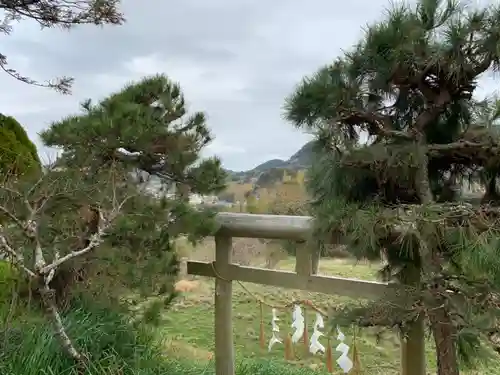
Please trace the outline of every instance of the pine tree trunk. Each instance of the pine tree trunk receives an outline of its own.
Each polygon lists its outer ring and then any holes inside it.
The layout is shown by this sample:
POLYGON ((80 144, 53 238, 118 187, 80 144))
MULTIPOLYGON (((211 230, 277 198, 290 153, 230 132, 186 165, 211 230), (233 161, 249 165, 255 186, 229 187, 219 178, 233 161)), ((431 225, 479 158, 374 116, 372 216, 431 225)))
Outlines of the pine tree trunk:
MULTIPOLYGON (((456 332, 452 321, 444 307, 440 307, 433 310, 429 313, 429 316, 437 353, 437 375, 459 375, 458 362, 455 344, 456 332)), ((443 302, 441 297, 436 302, 443 302)))
POLYGON ((417 146, 420 159, 420 165, 416 172, 415 177, 415 187, 419 196, 421 204, 427 204, 432 203, 434 199, 430 186, 429 178, 428 173, 428 165, 429 161, 425 149, 423 148, 424 144, 422 140, 417 146))
MULTIPOLYGON (((440 294, 440 286, 436 284, 431 292, 434 299, 432 308, 428 310, 428 315, 430 322, 436 347, 437 365, 437 375, 459 375, 457 356, 455 348, 455 331, 453 323, 444 306, 444 299, 440 294)), ((434 202, 434 198, 431 191, 428 170, 428 165, 429 161, 426 153, 423 147, 426 141, 421 133, 417 147, 420 164, 415 177, 416 188, 420 199, 421 204, 429 204, 434 202)), ((436 249, 428 248, 422 255, 423 264, 431 274, 438 274, 442 269, 441 263, 436 253, 436 249)))
POLYGON ((486 184, 486 190, 484 195, 481 201, 481 204, 491 204, 489 203, 497 204, 500 200, 500 194, 498 194, 496 184, 496 176, 494 176, 489 179, 486 184))

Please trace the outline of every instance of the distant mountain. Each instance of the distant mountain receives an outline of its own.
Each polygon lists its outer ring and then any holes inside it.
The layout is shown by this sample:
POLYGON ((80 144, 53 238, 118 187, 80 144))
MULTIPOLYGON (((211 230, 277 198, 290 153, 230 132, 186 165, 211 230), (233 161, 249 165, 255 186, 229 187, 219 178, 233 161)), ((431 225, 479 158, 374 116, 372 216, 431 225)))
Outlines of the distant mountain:
POLYGON ((311 166, 313 154, 314 140, 307 143, 293 155, 289 159, 287 162, 289 165, 294 166, 300 168, 307 167, 311 166))
POLYGON ((272 159, 265 162, 248 171, 233 171, 227 170, 231 180, 243 182, 256 182, 263 173, 278 169, 297 170, 308 168, 311 164, 313 152, 313 141, 310 141, 303 146, 287 160, 276 159, 272 159))
POLYGON ((287 161, 286 161, 279 159, 271 159, 259 165, 250 171, 264 171, 275 168, 286 168, 288 165, 287 161))

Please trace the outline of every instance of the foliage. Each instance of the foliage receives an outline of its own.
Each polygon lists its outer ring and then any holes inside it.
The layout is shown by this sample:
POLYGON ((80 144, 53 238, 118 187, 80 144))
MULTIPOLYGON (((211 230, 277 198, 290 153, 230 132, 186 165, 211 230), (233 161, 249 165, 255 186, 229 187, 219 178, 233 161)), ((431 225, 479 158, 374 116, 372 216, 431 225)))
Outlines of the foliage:
MULTIPOLYGON (((11 375, 38 375, 42 369, 48 369, 48 374, 89 375, 93 374, 150 375, 170 374, 174 375, 195 374, 214 374, 213 362, 207 363, 169 358, 164 352, 163 342, 154 335, 152 330, 143 325, 132 325, 120 311, 113 310, 109 305, 100 305, 93 301, 83 299, 74 301, 70 312, 65 315, 64 320, 72 335, 78 338, 78 344, 91 354, 92 361, 87 369, 81 371, 67 358, 51 340, 52 332, 48 325, 40 322, 24 310, 7 330, 0 330, 0 373, 11 375)), ((238 363, 236 370, 236 375, 265 374, 278 374, 288 375, 311 374, 312 370, 298 369, 268 361, 245 360, 238 363)), ((0 308, 0 317, 3 318, 4 310, 0 308)))
POLYGON ((471 98, 479 76, 488 70, 500 68, 499 34, 500 6, 478 9, 453 1, 421 0, 415 5, 395 4, 384 20, 368 27, 364 38, 354 49, 301 83, 286 103, 287 118, 296 125, 317 132, 316 148, 319 152, 310 176, 310 187, 319 233, 325 240, 345 242, 360 258, 379 258, 383 249, 390 263, 382 270, 385 277, 410 284, 410 274, 418 271, 422 290, 411 286, 395 301, 377 301, 364 323, 403 326, 416 319, 418 311, 424 311, 435 339, 439 374, 458 374, 457 355, 466 360, 475 356, 484 339, 496 345, 498 299, 500 291, 497 250, 498 224, 496 209, 490 205, 477 207, 457 203, 457 195, 465 181, 480 179, 487 184, 484 202, 494 203, 500 161, 497 157, 500 140, 496 128, 500 116, 497 100, 479 102, 471 98), (368 134, 368 143, 360 144, 361 132, 368 134), (382 316, 392 318, 392 322, 378 320, 382 316), (388 306, 398 306, 397 311, 389 311, 388 306))
POLYGON ((87 179, 76 170, 48 171, 36 179, 25 178, 7 180, 0 189, 0 211, 7 220, 0 227, 0 246, 2 257, 8 260, 28 280, 32 290, 38 297, 54 323, 54 334, 59 340, 64 350, 74 359, 83 360, 83 356, 74 346, 61 322, 59 305, 72 280, 67 278, 69 267, 77 267, 83 259, 91 255, 101 245, 121 211, 122 207, 131 196, 131 191, 117 188, 123 180, 124 174, 114 168, 102 171, 87 179))
MULTIPOLYGON (((123 367, 130 372, 139 365, 147 366, 149 361, 159 365, 158 361, 152 361, 160 349, 155 346, 153 337, 140 327, 133 328, 121 313, 88 301, 74 301, 71 311, 65 315, 64 320, 72 337, 75 337, 78 345, 86 350, 92 359, 88 373, 97 372, 104 369, 116 369, 123 367)), ((5 374, 38 374, 41 368, 49 368, 55 373, 77 373, 78 369, 72 361, 60 351, 56 343, 51 340, 53 334, 50 326, 42 323, 24 310, 22 314, 2 333, 0 363, 0 367, 5 374)), ((21 305, 18 309, 24 309, 21 305)))
POLYGON ((14 267, 8 262, 0 260, 0 301, 8 301, 12 294, 12 288, 15 287, 19 276, 17 271, 15 267, 14 267))
POLYGON ((0 250, 30 281, 35 293, 51 314, 56 336, 68 354, 80 362, 86 362, 86 353, 81 353, 73 343, 59 317, 72 295, 84 289, 98 299, 110 299, 116 303, 123 302, 123 293, 131 295, 132 302, 137 303, 147 297, 155 296, 157 303, 151 308, 159 314, 158 306, 167 306, 175 295, 173 285, 179 268, 173 241, 181 235, 193 242, 214 231, 213 212, 190 207, 187 195, 191 192, 204 194, 221 191, 224 187, 225 175, 217 158, 200 159, 200 151, 211 139, 202 113, 196 113, 185 120, 186 108, 180 88, 163 76, 153 76, 131 85, 97 104, 83 103, 84 113, 53 124, 41 135, 46 144, 62 148, 62 157, 38 179, 14 179, 0 188, 0 209, 9 220, 0 230, 0 250))
POLYGON ((105 259, 116 265, 108 281, 119 280, 126 283, 126 287, 134 286, 151 293, 167 295, 166 303, 171 300, 172 276, 176 274, 177 262, 174 256, 173 239, 184 234, 192 241, 212 232, 215 224, 210 220, 214 212, 195 210, 184 200, 168 199, 163 193, 186 189, 192 193, 204 194, 217 193, 223 189, 225 177, 217 158, 200 159, 200 151, 211 139, 203 112, 187 116, 185 101, 179 86, 171 82, 165 76, 153 76, 128 86, 97 104, 84 103, 84 114, 70 117, 52 125, 50 129, 41 134, 48 145, 62 147, 63 153, 60 164, 73 168, 88 168, 89 173, 96 173, 117 164, 127 174, 122 181, 134 195, 122 208, 122 213, 109 233, 107 243, 112 250, 104 259, 96 259, 94 273, 98 273, 105 259))
POLYGON ((188 116, 184 97, 178 84, 172 82, 165 76, 158 75, 144 78, 139 82, 128 85, 121 91, 113 94, 99 103, 94 104, 89 100, 82 104, 82 114, 69 117, 52 125, 50 129, 41 133, 42 140, 49 146, 62 148, 63 154, 60 164, 72 167, 100 168, 118 162, 127 167, 130 171, 139 170, 148 174, 140 173, 137 177, 140 182, 147 182, 151 176, 158 177, 167 191, 177 185, 178 191, 187 186, 190 193, 206 194, 223 191, 225 184, 225 174, 221 167, 220 160, 216 158, 200 159, 200 152, 212 139, 204 113, 198 112, 188 116))
MULTIPOLYGON (((70 29, 78 25, 91 24, 101 26, 107 24, 119 25, 123 23, 124 19, 118 8, 120 0, 51 0, 42 2, 36 1, 15 1, 9 0, 0 2, 0 8, 3 12, 3 17, 1 31, 8 36, 13 30, 12 23, 24 20, 32 20, 36 22, 43 28, 61 27, 65 29, 70 29)), ((19 81, 34 85, 40 86, 49 87, 66 94, 70 92, 73 79, 68 77, 64 77, 43 83, 23 75, 16 70, 8 66, 7 56, 0 54, 0 68, 5 72, 19 81)))
POLYGON ((35 172, 40 172, 41 166, 36 147, 30 140, 22 126, 12 117, 0 114, 0 173, 4 179, 10 175, 14 175, 18 176, 26 173, 35 172))

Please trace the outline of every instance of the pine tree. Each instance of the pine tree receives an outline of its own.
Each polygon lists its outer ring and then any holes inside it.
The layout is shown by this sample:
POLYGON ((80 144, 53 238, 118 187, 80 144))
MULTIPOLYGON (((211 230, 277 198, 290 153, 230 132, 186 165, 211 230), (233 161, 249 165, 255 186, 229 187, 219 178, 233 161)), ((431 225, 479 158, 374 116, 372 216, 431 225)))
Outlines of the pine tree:
POLYGON ((222 191, 225 186, 225 173, 218 158, 200 159, 200 152, 213 138, 207 126, 205 114, 200 111, 188 116, 185 100, 179 85, 169 80, 166 76, 158 75, 144 78, 139 82, 128 85, 122 90, 94 105, 89 99, 82 104, 83 114, 68 117, 51 125, 50 129, 41 133, 41 138, 47 146, 56 147, 62 149, 62 156, 58 163, 62 166, 87 168, 94 170, 118 163, 131 172, 144 172, 136 177, 144 183, 145 178, 156 177, 167 190, 175 189, 188 189, 188 193, 207 194, 222 191))
MULTIPOLYGON (((124 259, 133 258, 135 262, 144 263, 139 269, 148 270, 149 275, 171 275, 176 273, 177 261, 172 255, 173 247, 153 245, 163 243, 168 236, 172 240, 178 236, 186 234, 193 240, 213 230, 212 212, 192 209, 185 200, 169 199, 170 193, 181 190, 185 193, 210 194, 221 192, 225 186, 225 176, 218 158, 200 159, 200 152, 212 139, 203 113, 188 115, 184 97, 179 86, 164 76, 159 75, 145 78, 139 82, 131 84, 95 105, 88 101, 82 104, 83 113, 69 117, 53 124, 41 136, 46 145, 61 148, 62 154, 56 165, 62 169, 84 171, 80 178, 91 186, 95 186, 97 177, 102 175, 107 169, 124 171, 122 193, 136 191, 136 197, 128 201, 109 238, 112 249, 123 248, 119 251, 105 255, 124 259), (156 274, 151 267, 161 267, 156 274), (170 260, 161 261, 163 256, 170 260), (139 216, 137 212, 147 212, 139 216), (168 273, 164 268, 170 266, 168 273)), ((72 286, 69 281, 82 272, 81 261, 67 270, 62 270, 54 282, 54 287, 63 291, 72 286)), ((125 278, 131 282, 143 282, 145 274, 137 273, 136 278, 129 275, 125 278)), ((87 199, 82 201, 92 205, 92 200, 87 199)), ((125 267, 123 272, 134 271, 125 267)))
POLYGON ((453 1, 421 0, 414 6, 396 4, 382 21, 368 27, 364 38, 355 48, 302 82, 286 102, 287 118, 297 126, 317 131, 316 156, 309 180, 318 233, 330 241, 335 239, 349 244, 350 250, 362 258, 377 259, 384 249, 389 263, 381 272, 385 279, 396 279, 402 283, 418 280, 419 288, 408 284, 405 292, 356 311, 344 311, 344 318, 353 317, 361 325, 397 326, 402 329, 424 315, 435 339, 438 375, 454 375, 459 373, 459 358, 470 364, 478 358, 479 349, 485 341, 496 345, 500 278, 499 213, 496 203, 496 179, 500 170, 498 124, 500 116, 497 100, 478 102, 472 98, 479 75, 500 68, 500 6, 478 9, 453 1), (486 194, 480 207, 459 200, 459 192, 465 183, 472 180, 485 183, 486 194), (369 136, 367 144, 359 142, 362 132, 369 136))

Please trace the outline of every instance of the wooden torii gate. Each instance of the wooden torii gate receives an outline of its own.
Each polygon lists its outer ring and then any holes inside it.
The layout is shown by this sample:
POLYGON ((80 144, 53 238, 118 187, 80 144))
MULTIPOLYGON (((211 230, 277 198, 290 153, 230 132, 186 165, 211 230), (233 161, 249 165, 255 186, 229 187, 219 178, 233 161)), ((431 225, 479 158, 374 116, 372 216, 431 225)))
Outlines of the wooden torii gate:
MULTIPOLYGON (((215 277, 215 357, 216 375, 235 375, 232 315, 232 280, 282 287, 349 297, 374 299, 383 297, 394 284, 336 277, 311 275, 312 264, 310 251, 305 247, 298 249, 296 256, 296 272, 291 272, 241 266, 232 263, 232 237, 239 237, 305 241, 310 234, 312 226, 312 218, 304 216, 263 215, 236 213, 218 213, 217 220, 220 226, 215 236, 216 250, 215 262, 188 261, 187 268, 188 274, 210 277, 215 277)), ((425 346, 423 321, 418 321, 411 327, 406 339, 401 341, 401 375, 426 375, 425 366, 425 346)))

